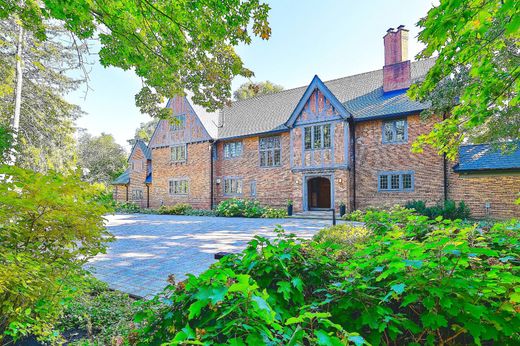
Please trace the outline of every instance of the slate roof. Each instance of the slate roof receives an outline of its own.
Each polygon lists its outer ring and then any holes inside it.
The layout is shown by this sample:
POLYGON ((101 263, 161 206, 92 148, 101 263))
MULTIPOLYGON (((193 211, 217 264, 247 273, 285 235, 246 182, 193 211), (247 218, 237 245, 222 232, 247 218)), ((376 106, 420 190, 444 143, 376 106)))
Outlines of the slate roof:
MULTIPOLYGON (((308 86, 298 88, 290 89, 275 93, 233 102, 231 105, 221 110, 219 120, 218 139, 244 136, 287 129, 284 124, 289 118, 308 86)), ((355 120, 364 120, 376 117, 393 115, 419 111, 426 109, 429 105, 411 101, 406 95, 405 91, 383 93, 382 89, 383 79, 383 69, 378 70, 323 82, 353 116, 355 120)), ((422 79, 433 65, 435 60, 429 59, 411 63, 412 82, 422 79)))
POLYGON ((502 151, 491 144, 464 145, 459 148, 459 163, 454 166, 454 172, 461 172, 482 171, 491 170, 520 170, 520 142, 512 142, 507 145, 511 146, 510 150, 502 151))
POLYGON ((129 176, 130 172, 130 168, 128 168, 128 169, 110 183, 113 185, 125 185, 129 183, 130 178, 129 176))
POLYGON ((151 151, 144 141, 140 139, 138 139, 134 145, 134 146, 131 151, 128 160, 129 160, 136 146, 140 146, 139 147, 142 151, 144 155, 147 160, 151 160, 152 158, 151 151))

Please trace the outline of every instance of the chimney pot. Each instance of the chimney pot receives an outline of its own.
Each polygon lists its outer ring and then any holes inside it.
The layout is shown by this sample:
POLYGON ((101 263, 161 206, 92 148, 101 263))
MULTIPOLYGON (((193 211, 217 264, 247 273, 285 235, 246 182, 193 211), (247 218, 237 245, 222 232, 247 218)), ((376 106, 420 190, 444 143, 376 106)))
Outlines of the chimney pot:
POLYGON ((397 28, 398 31, 404 29, 405 27, 405 25, 399 25, 397 28))
POLYGON ((389 28, 387 31, 387 33, 394 32, 394 28, 389 28))

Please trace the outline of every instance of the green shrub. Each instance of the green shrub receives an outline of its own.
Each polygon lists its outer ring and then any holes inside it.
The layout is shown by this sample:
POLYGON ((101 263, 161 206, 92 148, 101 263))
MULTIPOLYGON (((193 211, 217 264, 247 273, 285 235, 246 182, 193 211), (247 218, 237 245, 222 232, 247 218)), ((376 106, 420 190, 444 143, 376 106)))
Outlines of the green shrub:
POLYGON ((141 212, 141 208, 137 205, 135 203, 129 202, 116 202, 115 207, 115 211, 119 213, 129 213, 129 214, 133 213, 137 213, 141 212))
POLYGON ((348 248, 349 250, 353 250, 356 244, 362 243, 366 240, 371 236, 371 232, 367 228, 363 226, 355 226, 343 224, 321 229, 313 238, 316 242, 321 243, 326 243, 328 242, 340 245, 345 248, 348 248))
POLYGON ((344 215, 343 215, 342 219, 348 221, 362 222, 364 219, 364 212, 360 210, 356 210, 352 212, 344 215))
POLYGON ((427 207, 425 201, 413 201, 406 203, 405 207, 409 209, 413 209, 419 214, 427 216, 431 219, 435 219, 438 217, 442 217, 445 219, 455 220, 456 219, 468 219, 470 216, 470 210, 468 206, 462 201, 457 205, 455 201, 450 200, 446 200, 441 204, 437 204, 431 207, 427 207))
POLYGON ((351 229, 345 231, 355 233, 355 241, 344 235, 343 227, 333 227, 319 233, 314 241, 301 240, 278 230, 278 238, 271 240, 256 236, 242 253, 225 257, 199 276, 189 276, 187 280, 167 287, 164 292, 150 302, 145 302, 135 320, 141 325, 138 332, 140 344, 170 343, 254 345, 276 344, 309 345, 363 344, 365 339, 374 345, 435 344, 519 344, 520 316, 517 312, 520 307, 520 245, 520 225, 517 221, 481 228, 461 221, 433 220, 415 214, 409 209, 395 207, 391 213, 373 210, 367 212, 365 219, 369 235, 359 234, 351 229), (349 246, 353 249, 341 262, 333 252, 349 246))
POLYGON ((264 218, 285 218, 288 216, 287 211, 287 209, 281 208, 280 209, 268 207, 266 208, 265 208, 263 213, 261 217, 264 218))
POLYGON ((219 203, 215 211, 217 216, 236 217, 243 217, 256 218, 261 217, 264 212, 264 208, 260 206, 260 202, 252 200, 247 200, 232 198, 223 201, 219 203))
POLYGON ((110 211, 105 204, 99 201, 99 193, 103 191, 103 187, 91 185, 82 181, 74 174, 63 176, 54 172, 42 174, 12 166, 0 166, 0 234, 0 345, 5 334, 11 336, 15 339, 28 334, 35 334, 38 338, 57 342, 54 326, 65 304, 73 298, 82 284, 84 273, 82 269, 83 264, 97 254, 105 250, 106 244, 112 238, 105 228, 103 215, 110 211))
POLYGON ((184 215, 195 216, 215 216, 215 211, 211 210, 199 209, 187 209, 184 215))
POLYGON ((89 340, 92 344, 99 345, 115 345, 117 338, 128 337, 133 327, 133 319, 136 309, 133 304, 134 300, 122 292, 109 290, 108 286, 104 283, 92 277, 88 278, 88 288, 72 301, 65 309, 62 315, 58 326, 61 332, 66 335, 73 331, 86 336, 77 340, 66 340, 71 345, 85 345, 89 340))
POLYGON ((171 215, 187 215, 185 214, 193 209, 193 208, 190 204, 184 203, 179 203, 172 206, 162 206, 156 211, 160 214, 171 215))

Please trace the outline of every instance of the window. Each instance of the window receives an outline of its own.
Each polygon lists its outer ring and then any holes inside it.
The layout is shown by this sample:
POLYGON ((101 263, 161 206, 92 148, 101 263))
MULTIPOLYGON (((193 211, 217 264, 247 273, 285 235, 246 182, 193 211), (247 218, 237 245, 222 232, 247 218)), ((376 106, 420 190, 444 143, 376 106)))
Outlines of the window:
POLYGON ((331 148, 331 125, 329 124, 320 125, 308 126, 304 128, 305 150, 309 150, 326 149, 331 148))
POLYGON ((242 194, 242 179, 236 178, 225 178, 224 181, 224 194, 227 195, 233 195, 242 194))
POLYGON ((264 167, 281 166, 281 137, 279 136, 260 138, 259 148, 260 160, 260 166, 264 167))
POLYGON ((379 174, 378 181, 378 191, 413 191, 414 185, 413 172, 385 172, 379 174))
POLYGON ((407 121, 404 119, 395 120, 387 121, 383 122, 383 143, 402 143, 407 141, 407 121))
POLYGON ((188 194, 188 180, 186 179, 175 179, 169 181, 169 194, 172 195, 184 195, 188 194))
POLYGON ((224 158, 232 158, 241 156, 243 151, 243 147, 242 142, 229 142, 224 144, 224 158))
POLYGON ((177 145, 171 147, 171 161, 176 162, 182 162, 186 161, 186 145, 177 145))
POLYGON ((139 189, 135 189, 133 190, 132 191, 132 200, 142 200, 143 198, 143 191, 139 189))
POLYGON ((252 180, 254 181, 251 181, 250 186, 250 195, 251 197, 255 197, 257 192, 256 191, 256 181, 252 180))
POLYGON ((170 130, 172 131, 176 131, 184 129, 186 125, 186 115, 177 115, 179 116, 175 116, 172 123, 170 123, 170 130))

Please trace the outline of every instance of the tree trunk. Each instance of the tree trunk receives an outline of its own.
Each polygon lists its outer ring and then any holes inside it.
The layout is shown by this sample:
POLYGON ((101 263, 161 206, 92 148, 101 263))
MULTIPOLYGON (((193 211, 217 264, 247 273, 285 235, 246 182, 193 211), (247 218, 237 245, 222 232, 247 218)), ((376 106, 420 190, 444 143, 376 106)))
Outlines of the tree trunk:
POLYGON ((17 143, 17 139, 19 130, 20 116, 21 109, 22 93, 23 72, 22 70, 23 48, 23 40, 24 30, 22 26, 23 25, 19 25, 19 30, 17 43, 16 58, 16 77, 15 100, 15 104, 14 113, 11 124, 13 139, 12 147, 10 157, 10 164, 15 164, 16 162, 15 147, 17 143))

